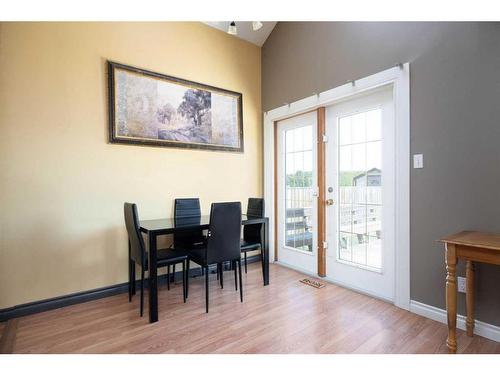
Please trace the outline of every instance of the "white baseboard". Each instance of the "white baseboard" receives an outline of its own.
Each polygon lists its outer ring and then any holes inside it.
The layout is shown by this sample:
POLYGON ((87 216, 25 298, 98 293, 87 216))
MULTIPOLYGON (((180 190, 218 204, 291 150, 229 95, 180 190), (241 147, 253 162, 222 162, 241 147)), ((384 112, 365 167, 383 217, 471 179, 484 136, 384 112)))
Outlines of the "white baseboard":
MULTIPOLYGON (((425 304, 412 300, 410 302, 410 311, 414 313, 439 322, 447 324, 447 315, 446 310, 425 304)), ((480 336, 499 342, 500 342, 500 327, 496 326, 476 320, 475 321, 474 334, 480 336)), ((457 328, 464 330, 466 330, 465 317, 462 315, 457 315, 457 328)))

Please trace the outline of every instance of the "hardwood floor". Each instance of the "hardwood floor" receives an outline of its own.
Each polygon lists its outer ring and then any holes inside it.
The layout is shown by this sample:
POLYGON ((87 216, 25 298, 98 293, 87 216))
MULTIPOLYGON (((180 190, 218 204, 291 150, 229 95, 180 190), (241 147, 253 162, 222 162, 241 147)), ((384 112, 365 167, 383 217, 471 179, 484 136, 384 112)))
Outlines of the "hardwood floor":
POLYGON ((1 324, 0 329, 0 354, 5 354, 12 353, 13 351, 16 335, 17 329, 18 319, 11 319, 7 323, 1 324))
MULTIPOLYGON (((182 301, 182 286, 178 283, 169 291, 162 285, 159 292, 159 322, 149 325, 147 315, 147 302, 144 318, 139 317, 139 294, 129 303, 126 294, 119 295, 16 319, 15 324, 8 322, 0 327, 3 337, 9 328, 9 350, 18 353, 446 353, 447 329, 445 325, 397 308, 385 302, 329 284, 321 290, 299 283, 300 273, 275 265, 270 266, 271 283, 267 288, 262 286, 260 265, 250 264, 248 275, 244 276, 244 303, 239 302, 239 293, 234 290, 233 272, 224 272, 225 289, 220 290, 213 274, 210 289, 210 312, 206 314, 204 308, 204 284, 202 278, 191 279, 189 300, 185 305, 182 301)), ((500 353, 500 344, 477 336, 469 338, 460 329, 457 333, 459 353, 500 353)))

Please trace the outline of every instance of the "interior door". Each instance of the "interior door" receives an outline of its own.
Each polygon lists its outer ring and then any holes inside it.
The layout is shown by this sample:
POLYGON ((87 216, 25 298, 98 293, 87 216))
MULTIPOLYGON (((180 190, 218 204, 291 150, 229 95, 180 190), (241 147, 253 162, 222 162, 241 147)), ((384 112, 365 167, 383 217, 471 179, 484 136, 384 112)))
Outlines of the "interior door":
POLYGON ((326 232, 328 244, 327 255, 327 277, 340 284, 390 301, 394 300, 394 257, 395 177, 395 137, 393 91, 393 85, 387 85, 331 106, 326 109, 326 129, 328 140, 326 147, 326 197, 327 201, 326 218, 326 232))
POLYGON ((278 259, 280 263, 311 274, 317 274, 317 166, 317 112, 311 112, 278 122, 277 137, 278 159, 277 157, 278 219, 278 259))

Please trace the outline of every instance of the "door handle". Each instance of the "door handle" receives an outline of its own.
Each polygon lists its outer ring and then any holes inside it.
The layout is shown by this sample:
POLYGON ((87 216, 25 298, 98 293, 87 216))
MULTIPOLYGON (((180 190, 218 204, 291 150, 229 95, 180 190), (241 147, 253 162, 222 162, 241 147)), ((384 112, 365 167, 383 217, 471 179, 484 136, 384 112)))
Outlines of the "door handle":
POLYGON ((326 203, 326 205, 330 206, 334 204, 334 200, 332 199, 327 199, 325 203, 326 203))

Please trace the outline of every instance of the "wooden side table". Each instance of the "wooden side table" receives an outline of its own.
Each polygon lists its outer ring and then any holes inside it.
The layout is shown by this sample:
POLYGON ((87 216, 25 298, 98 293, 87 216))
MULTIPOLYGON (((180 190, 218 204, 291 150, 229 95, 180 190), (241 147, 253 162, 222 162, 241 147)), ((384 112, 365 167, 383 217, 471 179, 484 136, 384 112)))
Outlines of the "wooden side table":
POLYGON ((448 331, 447 346, 450 353, 456 353, 457 349, 456 334, 457 304, 457 295, 456 266, 459 258, 466 260, 466 308, 467 312, 466 325, 467 336, 473 336, 474 322, 474 262, 479 262, 500 265, 500 234, 487 233, 472 231, 463 231, 449 236, 439 240, 445 244, 446 253, 445 258, 447 274, 446 279, 446 303, 448 327, 448 331))

